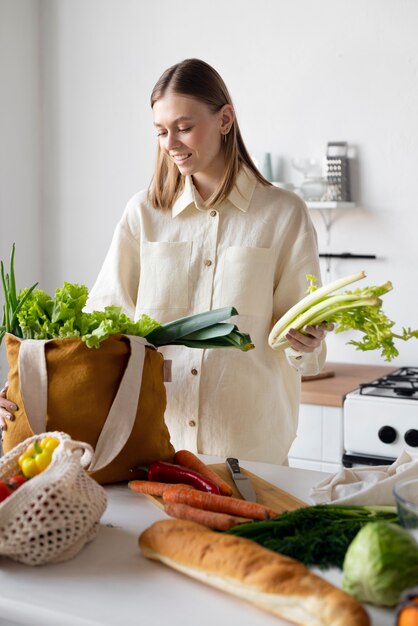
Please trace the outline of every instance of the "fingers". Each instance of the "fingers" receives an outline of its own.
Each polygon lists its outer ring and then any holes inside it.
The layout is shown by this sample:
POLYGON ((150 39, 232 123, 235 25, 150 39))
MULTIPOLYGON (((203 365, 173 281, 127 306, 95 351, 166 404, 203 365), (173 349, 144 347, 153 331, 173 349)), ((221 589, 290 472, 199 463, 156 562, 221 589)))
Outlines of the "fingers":
POLYGON ((290 329, 286 336, 286 338, 293 349, 306 353, 311 353, 319 346, 325 337, 326 332, 333 330, 334 326, 333 324, 324 324, 316 326, 306 326, 303 330, 303 334, 295 329, 290 329))
POLYGON ((15 417, 12 413, 18 409, 16 404, 8 400, 2 394, 0 397, 0 427, 2 431, 7 431, 7 421, 14 421, 15 417))
POLYGON ((18 408, 16 404, 14 402, 10 401, 3 397, 0 397, 0 415, 6 416, 5 415, 5 413, 13 412, 17 410, 18 408))
POLYGON ((7 430, 7 421, 14 421, 15 417, 12 413, 18 409, 16 404, 6 399, 6 394, 8 387, 7 381, 4 386, 0 391, 0 427, 1 431, 0 435, 2 438, 2 433, 7 430))
POLYGON ((293 329, 292 329, 287 333, 286 338, 293 349, 300 352, 309 353, 314 351, 316 347, 320 344, 320 341, 313 337, 305 335, 293 329))
POLYGON ((7 430, 7 421, 14 421, 15 418, 13 414, 2 412, 2 414, 0 414, 0 427, 2 432, 7 430))

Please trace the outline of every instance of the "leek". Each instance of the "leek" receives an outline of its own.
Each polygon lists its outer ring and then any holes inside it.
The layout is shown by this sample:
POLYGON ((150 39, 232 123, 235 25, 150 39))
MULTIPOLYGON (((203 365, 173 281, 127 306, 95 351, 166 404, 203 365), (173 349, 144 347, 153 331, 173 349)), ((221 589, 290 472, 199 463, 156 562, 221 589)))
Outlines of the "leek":
POLYGON ((414 330, 403 328, 401 334, 393 332, 392 328, 395 324, 383 313, 381 296, 392 289, 392 283, 388 281, 378 286, 335 293, 337 290, 366 276, 365 272, 360 272, 335 281, 317 289, 313 283, 317 280, 312 276, 306 276, 310 282, 308 289, 309 294, 287 312, 274 326, 269 336, 268 340, 271 347, 276 350, 281 350, 291 345, 285 337, 291 328, 295 329, 303 333, 306 326, 313 326, 332 323, 336 325, 336 333, 351 330, 357 330, 364 334, 360 341, 350 340, 348 344, 355 345, 358 350, 371 350, 380 349, 382 356, 386 361, 390 361, 399 354, 394 342, 395 338, 405 341, 413 337, 418 338, 418 330, 414 330))
POLYGON ((170 344, 177 345, 183 345, 190 348, 207 348, 234 347, 246 352, 254 347, 249 335, 239 331, 236 325, 223 321, 239 313, 234 307, 225 307, 177 319, 156 328, 146 336, 147 340, 157 347, 170 344))

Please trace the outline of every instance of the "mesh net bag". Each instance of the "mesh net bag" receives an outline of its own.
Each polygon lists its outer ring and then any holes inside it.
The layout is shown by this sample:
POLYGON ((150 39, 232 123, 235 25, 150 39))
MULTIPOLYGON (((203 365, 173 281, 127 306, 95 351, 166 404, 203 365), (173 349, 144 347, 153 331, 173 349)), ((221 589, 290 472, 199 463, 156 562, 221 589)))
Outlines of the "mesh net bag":
POLYGON ((75 556, 85 544, 94 538, 99 528, 99 522, 107 503, 106 491, 82 469, 90 464, 93 454, 92 448, 86 443, 74 441, 67 434, 59 432, 49 432, 28 438, 0 459, 0 479, 5 480, 19 472, 18 458, 35 439, 40 440, 45 436, 57 438, 60 443, 53 453, 52 460, 45 470, 22 485, 0 504, 0 555, 30 565, 37 565, 65 561, 75 556))

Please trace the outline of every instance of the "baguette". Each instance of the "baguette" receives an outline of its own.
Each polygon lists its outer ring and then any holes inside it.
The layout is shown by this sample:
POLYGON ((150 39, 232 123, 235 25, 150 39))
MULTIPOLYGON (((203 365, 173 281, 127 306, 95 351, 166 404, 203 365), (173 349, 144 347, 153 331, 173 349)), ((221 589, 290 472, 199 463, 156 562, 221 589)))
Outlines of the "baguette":
POLYGON ((362 606, 352 597, 311 572, 301 563, 291 558, 273 552, 245 538, 215 532, 195 522, 182 520, 165 520, 156 522, 142 533, 139 539, 139 545, 145 557, 159 561, 194 578, 244 599, 292 623, 302 626, 370 626, 370 620, 362 606))

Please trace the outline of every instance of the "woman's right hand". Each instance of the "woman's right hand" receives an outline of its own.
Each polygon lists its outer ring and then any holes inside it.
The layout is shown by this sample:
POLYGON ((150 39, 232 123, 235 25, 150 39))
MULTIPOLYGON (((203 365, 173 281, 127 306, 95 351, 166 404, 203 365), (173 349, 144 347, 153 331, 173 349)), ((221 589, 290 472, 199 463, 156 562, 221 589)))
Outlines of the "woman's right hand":
POLYGON ((7 421, 13 421, 15 418, 13 412, 17 410, 17 406, 6 398, 7 387, 7 383, 0 391, 0 425, 1 431, 7 430, 7 421))

